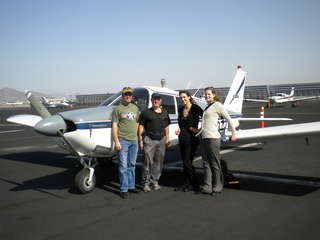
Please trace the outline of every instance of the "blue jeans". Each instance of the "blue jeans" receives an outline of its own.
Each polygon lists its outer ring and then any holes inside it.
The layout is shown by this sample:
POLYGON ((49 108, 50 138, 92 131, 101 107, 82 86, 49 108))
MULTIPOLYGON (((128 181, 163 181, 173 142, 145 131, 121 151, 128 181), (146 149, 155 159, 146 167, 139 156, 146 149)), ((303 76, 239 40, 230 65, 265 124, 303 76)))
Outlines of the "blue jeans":
POLYGON ((135 187, 135 166, 137 157, 138 149, 138 143, 136 142, 129 141, 122 138, 119 138, 120 143, 122 148, 120 151, 117 151, 119 165, 118 167, 120 186, 120 191, 123 192, 127 192, 129 188, 130 189, 136 188, 135 187))

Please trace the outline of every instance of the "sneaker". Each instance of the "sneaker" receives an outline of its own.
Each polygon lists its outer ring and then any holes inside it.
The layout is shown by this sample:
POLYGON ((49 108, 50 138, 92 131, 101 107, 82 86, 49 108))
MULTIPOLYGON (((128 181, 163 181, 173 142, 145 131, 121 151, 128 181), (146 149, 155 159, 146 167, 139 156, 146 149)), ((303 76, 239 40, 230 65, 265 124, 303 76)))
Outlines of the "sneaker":
POLYGON ((211 194, 212 192, 207 191, 203 189, 202 191, 201 189, 201 193, 206 194, 211 194))
POLYGON ((151 192, 151 190, 149 186, 144 186, 143 189, 144 192, 151 192))
POLYGON ((121 198, 126 199, 127 199, 128 195, 128 193, 126 192, 120 192, 120 194, 119 194, 121 198))
POLYGON ((157 191, 157 190, 161 190, 161 187, 157 184, 153 184, 152 188, 157 191))

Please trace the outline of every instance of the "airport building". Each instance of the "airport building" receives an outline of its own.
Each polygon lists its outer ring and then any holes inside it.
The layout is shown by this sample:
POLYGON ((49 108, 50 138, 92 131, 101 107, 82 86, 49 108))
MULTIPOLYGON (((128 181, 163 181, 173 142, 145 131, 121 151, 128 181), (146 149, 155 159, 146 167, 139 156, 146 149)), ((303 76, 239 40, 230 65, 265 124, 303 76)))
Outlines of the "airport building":
MULTIPOLYGON (((270 96, 272 96, 279 92, 289 94, 293 86, 295 90, 295 96, 307 96, 305 97, 314 96, 320 96, 320 81, 315 83, 308 83, 286 84, 265 85, 251 86, 245 86, 244 98, 257 99, 266 99, 270 96)), ((106 94, 98 94, 80 95, 76 95, 77 102, 77 106, 82 107, 96 107, 108 98, 114 94, 112 93, 108 93, 106 94)), ((226 97, 230 87, 224 87, 220 88, 214 88, 219 95, 223 101, 226 97)), ((202 97, 205 91, 204 88, 199 90, 195 89, 189 89, 192 96, 196 92, 196 97, 202 97)))
POLYGON ((83 107, 96 107, 104 101, 114 94, 115 93, 108 93, 106 94, 92 94, 80 95, 76 95, 77 102, 76 106, 83 107))

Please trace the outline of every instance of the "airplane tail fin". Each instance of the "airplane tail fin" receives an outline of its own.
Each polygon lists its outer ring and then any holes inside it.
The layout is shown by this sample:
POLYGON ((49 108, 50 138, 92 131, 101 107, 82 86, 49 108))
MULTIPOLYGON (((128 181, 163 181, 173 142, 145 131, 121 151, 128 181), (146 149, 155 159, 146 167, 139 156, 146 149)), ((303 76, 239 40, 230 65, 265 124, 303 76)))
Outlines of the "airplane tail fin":
POLYGON ((243 100, 244 96, 244 90, 245 86, 246 76, 247 73, 241 69, 241 66, 238 66, 238 69, 235 76, 227 96, 225 101, 224 103, 224 107, 228 110, 239 113, 242 113, 243 100))
POLYGON ((49 102, 44 96, 42 97, 43 103, 49 103, 49 102))
POLYGON ((32 93, 27 90, 26 89, 25 94, 26 96, 31 103, 32 105, 43 119, 44 118, 51 116, 51 114, 49 112, 43 105, 32 93))
POLYGON ((294 87, 292 87, 291 91, 290 96, 294 96, 294 87))

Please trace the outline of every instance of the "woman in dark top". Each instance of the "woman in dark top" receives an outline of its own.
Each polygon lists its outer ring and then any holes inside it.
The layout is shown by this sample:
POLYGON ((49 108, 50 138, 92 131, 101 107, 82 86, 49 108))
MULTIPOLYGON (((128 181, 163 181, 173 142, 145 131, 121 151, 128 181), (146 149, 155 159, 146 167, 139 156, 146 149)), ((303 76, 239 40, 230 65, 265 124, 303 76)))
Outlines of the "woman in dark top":
POLYGON ((186 192, 193 189, 197 194, 200 190, 198 178, 196 174, 195 169, 192 163, 196 151, 199 144, 199 138, 195 136, 197 134, 193 130, 198 129, 199 119, 203 113, 202 107, 198 106, 187 90, 183 90, 179 92, 180 99, 184 106, 178 109, 178 119, 179 129, 175 131, 178 136, 179 134, 179 143, 180 151, 183 163, 184 175, 184 179, 183 183, 181 187, 175 189, 175 191, 181 191, 186 192))

